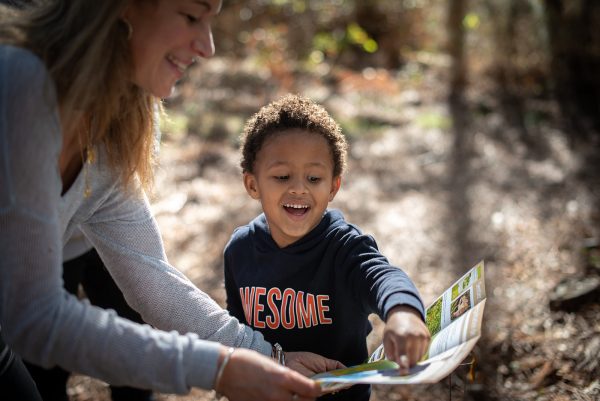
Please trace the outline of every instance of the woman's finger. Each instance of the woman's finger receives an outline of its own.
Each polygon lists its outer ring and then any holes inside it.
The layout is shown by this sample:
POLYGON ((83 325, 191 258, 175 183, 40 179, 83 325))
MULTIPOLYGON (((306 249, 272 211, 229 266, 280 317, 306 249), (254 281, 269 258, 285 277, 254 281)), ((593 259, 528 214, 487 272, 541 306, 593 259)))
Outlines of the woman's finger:
POLYGON ((295 401, 311 401, 316 399, 314 397, 310 398, 301 396, 297 394, 293 393, 291 396, 290 400, 295 401))
POLYGON ((313 380, 309 379, 294 371, 290 370, 287 375, 287 379, 284 385, 289 392, 290 390, 290 396, 294 395, 294 393, 298 397, 304 397, 308 399, 312 399, 319 396, 321 394, 321 390, 320 385, 313 380))

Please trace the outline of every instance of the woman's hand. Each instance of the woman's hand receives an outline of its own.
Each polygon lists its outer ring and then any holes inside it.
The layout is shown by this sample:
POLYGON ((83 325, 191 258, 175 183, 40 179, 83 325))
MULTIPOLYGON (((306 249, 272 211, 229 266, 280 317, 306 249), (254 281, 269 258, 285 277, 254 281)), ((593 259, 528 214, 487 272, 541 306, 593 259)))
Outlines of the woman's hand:
POLYGON ((316 374, 336 369, 346 368, 341 362, 323 357, 317 354, 309 352, 286 352, 285 354, 286 366, 296 371, 305 376, 310 377, 316 374))
POLYGON ((409 368, 417 363, 426 352, 430 341, 430 333, 417 310, 408 306, 401 305, 392 308, 388 314, 383 337, 383 343, 387 359, 396 362, 400 367, 400 373, 404 375, 408 374, 409 368))
MULTIPOLYGON (((271 359, 251 350, 239 348, 234 351, 223 371, 222 375, 214 387, 217 392, 224 395, 231 401, 288 401, 292 400, 303 401, 313 400, 321 394, 320 386, 315 382, 292 370, 278 364, 271 359)), ((224 347, 222 353, 226 352, 224 347)))

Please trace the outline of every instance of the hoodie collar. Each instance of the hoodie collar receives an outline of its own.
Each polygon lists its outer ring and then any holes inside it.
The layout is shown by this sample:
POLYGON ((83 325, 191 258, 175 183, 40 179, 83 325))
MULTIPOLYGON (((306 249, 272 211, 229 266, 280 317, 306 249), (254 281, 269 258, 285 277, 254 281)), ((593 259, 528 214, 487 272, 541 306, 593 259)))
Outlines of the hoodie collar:
POLYGON ((265 251, 272 251, 277 250, 288 253, 292 253, 301 252, 316 245, 323 240, 324 236, 338 225, 344 221, 343 215, 339 210, 333 209, 328 209, 324 214, 319 224, 303 237, 297 241, 283 248, 279 248, 271 236, 265 214, 263 213, 255 218, 250 224, 250 228, 252 232, 256 246, 265 251))

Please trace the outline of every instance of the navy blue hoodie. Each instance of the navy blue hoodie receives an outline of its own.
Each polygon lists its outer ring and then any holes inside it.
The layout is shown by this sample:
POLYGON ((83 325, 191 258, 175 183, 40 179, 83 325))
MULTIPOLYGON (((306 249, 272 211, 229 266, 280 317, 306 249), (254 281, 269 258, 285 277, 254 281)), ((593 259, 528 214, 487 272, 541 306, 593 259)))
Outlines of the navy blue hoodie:
MULTIPOLYGON (((391 308, 398 305, 412 306, 424 316, 423 304, 413 283, 402 270, 389 264, 388 260, 379 252, 375 240, 344 220, 342 213, 336 210, 328 210, 318 225, 303 238, 281 249, 271 237, 265 215, 261 214, 247 225, 237 228, 225 249, 225 284, 227 295, 227 308, 233 316, 263 333, 267 342, 280 343, 285 351, 310 351, 341 362, 348 366, 364 363, 367 357, 366 338, 372 328, 367 315, 375 313, 384 320, 391 308)), ((321 399, 369 400, 369 386, 359 385, 321 399)))

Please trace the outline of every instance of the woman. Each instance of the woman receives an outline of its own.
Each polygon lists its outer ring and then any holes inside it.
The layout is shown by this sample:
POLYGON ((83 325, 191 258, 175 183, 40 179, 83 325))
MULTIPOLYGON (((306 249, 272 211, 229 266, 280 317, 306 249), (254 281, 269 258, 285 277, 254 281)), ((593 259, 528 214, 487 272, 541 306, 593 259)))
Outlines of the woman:
MULTIPOLYGON (((56 365, 113 383, 184 394, 193 386, 220 391, 232 400, 269 400, 312 399, 320 393, 316 383, 270 360, 272 347, 260 334, 239 323, 175 269, 168 264, 159 233, 143 191, 151 182, 153 131, 152 113, 159 98, 167 97, 191 63, 214 54, 210 23, 221 7, 220 0, 48 0, 23 13, 12 15, 3 7, 0 25, 0 260, 0 325, 5 342, 26 360, 47 367, 56 365), (157 330, 121 319, 113 313, 82 303, 64 291, 61 280, 62 244, 78 226, 95 247, 130 305, 157 330), (219 343, 251 349, 230 350, 219 343)), ((287 353, 288 364, 307 374, 339 367, 336 362, 306 353, 287 353)))

